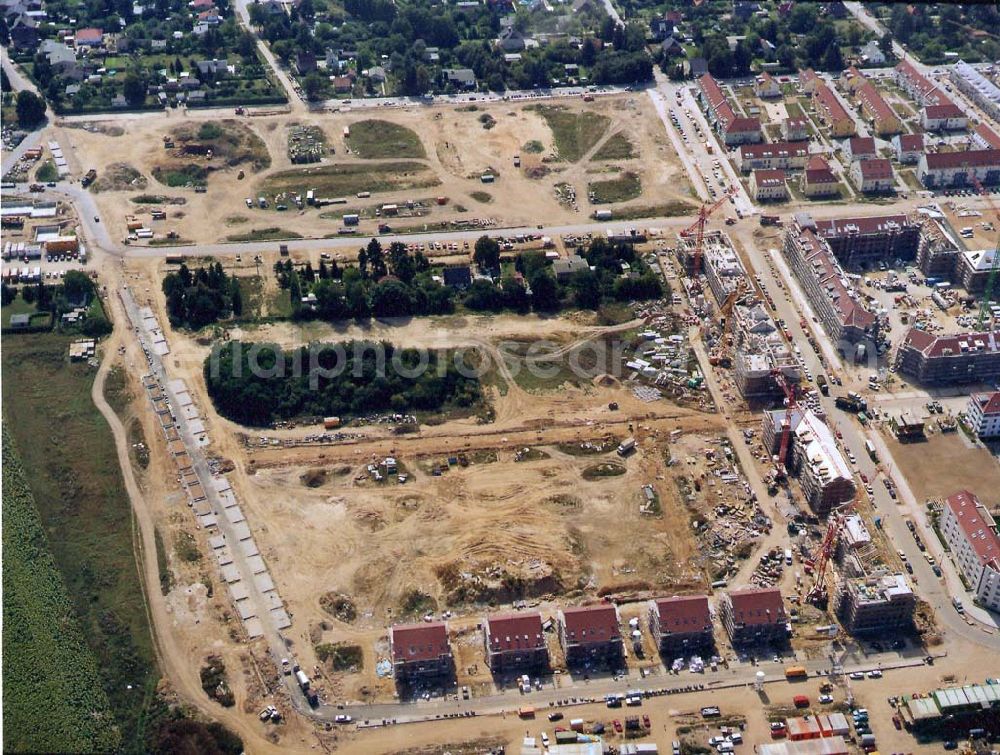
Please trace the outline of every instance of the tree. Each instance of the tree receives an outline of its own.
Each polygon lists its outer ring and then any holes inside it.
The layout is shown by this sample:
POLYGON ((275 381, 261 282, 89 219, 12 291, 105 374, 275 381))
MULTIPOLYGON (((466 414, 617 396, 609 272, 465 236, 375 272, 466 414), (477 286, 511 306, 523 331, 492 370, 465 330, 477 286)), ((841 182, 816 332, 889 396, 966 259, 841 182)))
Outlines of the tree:
POLYGON ((880 49, 887 58, 891 58, 894 56, 893 43, 893 37, 891 32, 886 32, 879 40, 879 45, 880 49))
POLYGON ((63 293, 66 298, 72 301, 78 301, 85 300, 91 296, 95 292, 94 284, 90 277, 84 273, 78 270, 71 270, 66 272, 63 282, 63 293))
POLYGON ((602 294, 599 277, 596 273, 588 269, 584 269, 573 274, 570 284, 574 292, 574 300, 578 307, 585 309, 595 309, 601 304, 602 294))
POLYGON ((43 100, 32 92, 26 90, 22 90, 17 94, 16 103, 16 112, 18 123, 22 128, 33 129, 44 121, 46 108, 43 100))
POLYGON ((130 71, 126 76, 123 85, 123 94, 130 107, 139 107, 144 103, 146 96, 146 86, 144 82, 136 72, 130 71))
POLYGON ((498 242, 488 236, 484 235, 476 240, 473 258, 474 262, 483 270, 494 270, 500 267, 500 247, 498 242))
POLYGON ((314 70, 309 72, 303 79, 303 86, 306 96, 309 101, 315 101, 319 99, 323 92, 326 85, 326 79, 319 72, 314 70))
POLYGON ((240 317, 243 313, 243 306, 241 289, 238 281, 234 276, 231 280, 230 291, 230 298, 232 314, 236 317, 240 317))
POLYGON ((537 311, 550 312, 559 308, 559 295, 557 281, 547 269, 538 269, 529 279, 529 284, 532 292, 531 296, 533 308, 537 311))
POLYGON ((842 71, 844 67, 844 63, 841 51, 839 45, 834 41, 827 49, 822 59, 822 68, 827 71, 842 71))

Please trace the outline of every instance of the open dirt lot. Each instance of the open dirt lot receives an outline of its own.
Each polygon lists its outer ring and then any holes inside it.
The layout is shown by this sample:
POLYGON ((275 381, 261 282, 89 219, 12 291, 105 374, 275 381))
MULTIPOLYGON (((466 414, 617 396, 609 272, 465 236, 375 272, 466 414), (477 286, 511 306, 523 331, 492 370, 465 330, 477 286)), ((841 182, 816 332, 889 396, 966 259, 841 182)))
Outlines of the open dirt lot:
POLYGON ((365 158, 358 155, 385 155, 384 146, 370 138, 374 129, 359 128, 356 148, 344 130, 374 117, 368 113, 314 114, 295 122, 321 128, 328 152, 321 163, 294 166, 288 156, 288 116, 239 117, 219 122, 225 132, 211 158, 195 151, 203 121, 172 112, 161 120, 122 121, 120 130, 57 128, 57 137, 72 146, 71 154, 87 155, 92 164, 76 166, 79 171, 121 162, 135 169, 148 186, 140 193, 159 195, 183 204, 138 204, 131 201, 140 191, 103 190, 96 198, 107 224, 124 238, 126 214, 135 214, 160 237, 173 229, 185 240, 206 243, 260 228, 276 228, 316 238, 338 232, 344 211, 361 213, 360 234, 373 234, 378 228, 374 210, 388 203, 401 206, 400 216, 387 220, 394 229, 416 229, 449 221, 480 222, 504 226, 533 224, 542 216, 553 222, 583 221, 594 211, 587 199, 587 183, 629 172, 637 175, 643 193, 632 201, 601 205, 601 209, 641 208, 691 200, 689 188, 658 118, 646 97, 636 94, 550 105, 547 119, 534 105, 505 103, 386 111, 376 116, 399 127, 387 132, 392 144, 407 147, 386 157, 365 158), (247 208, 244 200, 288 188, 305 193, 311 186, 307 171, 337 171, 339 180, 323 184, 344 193, 318 196, 343 196, 349 204, 299 210, 290 200, 287 211, 277 212, 273 194, 268 195, 269 209, 247 208), (148 217, 153 206, 167 209, 167 220, 154 222, 148 217), (357 173, 373 175, 370 190, 358 183, 357 173), (575 193, 577 206, 556 196, 556 185, 561 185, 563 198, 575 193), (238 146, 247 152, 243 160, 234 160, 232 153, 238 146), (486 171, 496 176, 492 185, 479 180, 486 171), (175 136, 173 148, 164 147, 164 136, 175 136), (373 195, 360 199, 352 195, 366 189, 373 195), (416 211, 406 210, 408 199, 417 201, 416 211), (196 193, 193 186, 205 183, 206 193, 196 193), (514 167, 514 155, 521 155, 521 167, 514 167), (192 185, 183 186, 185 171, 192 185), (405 168, 392 167, 405 158, 405 168))
POLYGON ((981 495, 997 490, 1000 485, 1000 468, 990 453, 984 449, 969 447, 959 433, 931 435, 925 443, 901 444, 891 438, 886 437, 886 442, 918 501, 930 498, 941 499, 959 490, 968 489, 981 495))

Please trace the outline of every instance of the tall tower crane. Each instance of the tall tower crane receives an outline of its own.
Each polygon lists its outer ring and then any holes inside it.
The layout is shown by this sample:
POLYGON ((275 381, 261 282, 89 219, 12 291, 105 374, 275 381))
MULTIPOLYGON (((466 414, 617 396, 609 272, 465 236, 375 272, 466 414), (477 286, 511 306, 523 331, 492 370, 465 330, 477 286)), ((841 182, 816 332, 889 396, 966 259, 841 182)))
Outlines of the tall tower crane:
POLYGON ((825 607, 828 600, 825 578, 826 571, 829 563, 835 553, 844 519, 854 508, 854 498, 830 514, 827 529, 822 543, 814 570, 814 584, 807 596, 807 601, 820 607, 825 607))
MULTIPOLYGON (((986 285, 981 300, 977 328, 981 331, 988 317, 998 274, 1000 270, 1000 236, 993 253, 986 285)), ((986 190, 978 179, 973 175, 972 180, 978 191, 983 197, 993 212, 999 226, 1000 224, 1000 213, 986 190)))
POLYGON ((777 467, 777 472, 783 475, 790 443, 791 427, 791 417, 794 411, 798 410, 794 389, 787 381, 784 374, 780 370, 776 369, 771 371, 772 376, 785 395, 786 410, 781 425, 781 435, 777 467))
POLYGON ((693 224, 679 233, 682 238, 690 238, 693 234, 696 238, 696 245, 692 267, 692 276, 697 276, 700 271, 703 253, 704 230, 708 218, 735 193, 735 189, 727 189, 719 199, 712 205, 703 204, 699 209, 698 218, 693 224))

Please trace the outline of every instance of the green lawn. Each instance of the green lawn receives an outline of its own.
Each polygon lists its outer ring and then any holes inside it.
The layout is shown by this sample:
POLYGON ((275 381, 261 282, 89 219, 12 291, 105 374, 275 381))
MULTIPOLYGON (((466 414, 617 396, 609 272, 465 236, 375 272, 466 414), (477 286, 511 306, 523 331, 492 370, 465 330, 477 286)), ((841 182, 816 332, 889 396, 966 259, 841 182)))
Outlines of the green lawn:
POLYGON ((350 136, 344 140, 348 147, 361 158, 369 159, 392 158, 411 158, 422 159, 426 158, 426 153, 419 137, 412 129, 386 121, 373 119, 358 122, 350 125, 350 136))
POLYGON ((269 227, 267 228, 256 229, 240 234, 234 234, 226 236, 226 241, 237 242, 263 241, 274 240, 299 239, 303 236, 296 232, 276 227, 269 227))
POLYGON ((639 197, 642 192, 641 182, 637 174, 631 172, 627 172, 613 179, 591 182, 588 186, 588 192, 592 194, 591 203, 596 204, 603 204, 625 202, 639 197))
MULTIPOLYGON (((144 599, 133 548, 133 524, 129 501, 124 489, 112 435, 89 395, 96 371, 84 363, 68 363, 67 352, 72 337, 51 333, 4 336, 0 350, 4 379, 2 385, 4 418, 17 446, 55 562, 63 580, 90 651, 96 656, 100 679, 121 737, 122 749, 132 752, 145 751, 148 730, 159 723, 163 710, 155 692, 159 678, 144 599)), ((48 723, 42 718, 37 722, 43 730, 48 723)))

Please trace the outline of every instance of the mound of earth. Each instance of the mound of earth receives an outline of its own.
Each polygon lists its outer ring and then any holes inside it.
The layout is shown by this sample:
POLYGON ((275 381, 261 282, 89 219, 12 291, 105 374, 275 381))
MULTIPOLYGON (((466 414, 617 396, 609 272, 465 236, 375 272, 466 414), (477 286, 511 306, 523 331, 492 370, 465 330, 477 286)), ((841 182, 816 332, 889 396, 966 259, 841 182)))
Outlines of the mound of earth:
POLYGON ((248 164, 253 171, 259 171, 271 167, 271 157, 263 140, 247 126, 234 120, 227 119, 216 122, 207 122, 199 124, 185 124, 174 129, 170 135, 175 145, 171 152, 172 156, 181 159, 207 157, 210 150, 212 163, 230 167, 248 164))
POLYGON ((91 191, 97 193, 108 191, 141 190, 146 188, 148 181, 137 169, 128 163, 118 162, 109 165, 99 173, 98 177, 90 186, 91 191))
POLYGON ((314 488, 322 486, 327 481, 327 471, 321 468, 312 468, 300 475, 300 480, 305 487, 314 488))

